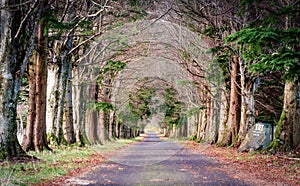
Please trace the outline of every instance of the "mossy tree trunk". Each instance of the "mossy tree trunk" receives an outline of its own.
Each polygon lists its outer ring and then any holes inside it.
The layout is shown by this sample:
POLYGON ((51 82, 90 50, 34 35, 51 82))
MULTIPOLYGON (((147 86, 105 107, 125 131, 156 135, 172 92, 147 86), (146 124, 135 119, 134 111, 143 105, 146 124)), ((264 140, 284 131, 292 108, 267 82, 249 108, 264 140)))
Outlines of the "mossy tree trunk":
POLYGON ((20 90, 22 80, 30 58, 31 58, 34 48, 34 39, 36 35, 37 27, 39 21, 43 10, 44 2, 36 2, 36 9, 30 9, 32 3, 30 2, 25 5, 32 13, 30 14, 25 13, 17 8, 12 11, 11 12, 10 7, 15 6, 18 2, 13 1, 1 0, 1 8, 0 12, 1 14, 0 29, 1 33, 0 38, 1 43, 0 58, 0 68, 1 72, 0 79, 0 143, 0 159, 4 159, 11 156, 16 156, 25 153, 18 142, 17 135, 17 123, 16 119, 17 113, 17 106, 20 90), (27 14, 26 19, 23 17, 27 14))
MULTIPOLYGON (((62 96, 63 101, 64 99, 65 105, 63 109, 63 116, 62 125, 63 137, 67 143, 68 144, 72 144, 76 142, 75 134, 74 130, 73 121, 73 106, 72 101, 73 97, 72 86, 72 80, 71 82, 72 76, 72 66, 71 58, 67 57, 66 61, 62 62, 67 64, 63 65, 65 69, 63 75, 63 80, 64 88, 62 93, 63 97, 62 96)), ((70 41, 70 46, 69 46, 71 49, 71 45, 72 41, 70 41)))
MULTIPOLYGON (((14 75, 15 77, 14 69, 10 67, 12 67, 14 63, 15 55, 12 55, 13 47, 10 47, 12 39, 13 34, 11 29, 9 29, 13 20, 13 14, 7 9, 4 8, 0 10, 1 15, 0 20, 0 43, 1 41, 0 50, 0 72, 1 70, 0 79, 0 159, 4 159, 8 157, 20 154, 24 152, 19 144, 17 139, 16 106, 16 100, 13 99, 14 95, 14 75)), ((9 4, 9 2, 5 0, 1 0, 0 3, 1 7, 7 7, 9 4)))
POLYGON ((298 92, 298 81, 287 80, 285 84, 284 93, 284 103, 282 113, 279 121, 277 127, 275 134, 275 137, 272 143, 268 148, 269 148, 276 151, 282 148, 283 151, 289 151, 295 149, 300 146, 299 141, 299 134, 300 124, 299 113, 297 113, 297 108, 298 100, 297 102, 298 92))
POLYGON ((69 53, 73 46, 73 39, 74 35, 71 34, 67 37, 65 42, 59 41, 55 41, 54 47, 55 55, 60 57, 55 59, 58 64, 53 73, 55 73, 54 77, 56 77, 55 86, 52 91, 49 98, 51 101, 49 102, 52 114, 50 119, 51 123, 48 123, 50 131, 47 132, 51 135, 50 139, 52 143, 59 145, 60 144, 72 144, 76 142, 76 138, 75 134, 73 118, 73 85, 71 80, 73 77, 73 70, 72 57, 69 53))

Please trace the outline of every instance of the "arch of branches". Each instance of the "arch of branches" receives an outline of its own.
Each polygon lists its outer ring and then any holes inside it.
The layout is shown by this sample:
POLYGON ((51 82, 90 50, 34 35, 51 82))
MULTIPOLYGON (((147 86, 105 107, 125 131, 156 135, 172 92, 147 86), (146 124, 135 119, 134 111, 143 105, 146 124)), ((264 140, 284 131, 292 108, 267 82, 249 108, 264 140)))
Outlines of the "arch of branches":
MULTIPOLYGON (((99 88, 104 89, 96 99, 109 102, 113 105, 114 110, 105 118, 110 118, 110 123, 116 123, 117 119, 123 117, 119 114, 127 111, 130 97, 136 89, 140 89, 139 83, 151 79, 152 82, 146 88, 155 88, 164 86, 173 88, 176 93, 176 100, 181 103, 180 115, 185 115, 184 126, 186 130, 185 135, 192 135, 196 130, 200 130, 199 117, 206 118, 203 122, 203 129, 207 128, 204 124, 210 122, 210 126, 217 125, 225 119, 222 115, 224 109, 227 109, 222 104, 224 95, 223 88, 223 79, 221 70, 217 64, 213 63, 211 54, 208 52, 210 41, 194 33, 188 29, 177 24, 162 20, 145 20, 126 24, 114 29, 100 37, 90 48, 86 53, 82 59, 76 76, 73 81, 75 84, 82 85, 77 87, 84 87, 83 94, 89 94, 89 87, 97 82, 99 75, 103 72, 109 61, 114 62, 121 62, 127 65, 121 70, 112 72, 111 74, 101 79, 102 82, 99 88), (203 115, 198 114, 203 111, 203 115)), ((154 120, 159 123, 163 121, 162 117, 157 116, 154 120), (161 118, 161 121, 157 121, 157 118, 161 118)), ((164 96, 159 96, 157 93, 152 96, 162 100, 164 96)), ((107 126, 113 135, 112 126, 107 126)), ((160 95, 165 95, 166 89, 163 90, 160 95)), ((87 131, 89 126, 85 126, 87 131)), ((81 99, 82 102, 86 101, 81 99)))

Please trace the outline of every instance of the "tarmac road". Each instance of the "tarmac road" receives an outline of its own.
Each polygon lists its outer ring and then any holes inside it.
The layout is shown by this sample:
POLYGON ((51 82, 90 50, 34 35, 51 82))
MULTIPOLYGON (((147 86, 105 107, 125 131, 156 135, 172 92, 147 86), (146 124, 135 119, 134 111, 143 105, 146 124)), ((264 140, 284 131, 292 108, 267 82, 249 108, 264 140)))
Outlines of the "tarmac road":
POLYGON ((151 132, 146 135, 145 139, 141 142, 133 144, 119 151, 116 155, 112 157, 106 162, 102 164, 96 169, 72 181, 74 185, 126 185, 135 186, 146 185, 144 186, 153 185, 218 185, 222 186, 227 185, 246 185, 246 184, 230 177, 218 168, 221 166, 209 158, 200 154, 197 154, 174 143, 161 141, 155 132, 151 132))

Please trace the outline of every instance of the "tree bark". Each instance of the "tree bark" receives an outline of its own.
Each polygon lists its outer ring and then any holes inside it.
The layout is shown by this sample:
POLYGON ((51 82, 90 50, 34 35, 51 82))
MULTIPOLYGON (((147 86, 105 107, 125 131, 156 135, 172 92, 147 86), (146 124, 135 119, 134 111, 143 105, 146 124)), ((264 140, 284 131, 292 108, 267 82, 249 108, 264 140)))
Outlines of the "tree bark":
POLYGON ((116 133, 115 130, 114 126, 115 120, 115 111, 110 111, 109 124, 109 133, 108 138, 111 139, 116 137, 115 134, 116 133))
POLYGON ((211 87, 211 98, 212 96, 210 103, 210 124, 208 127, 208 131, 207 142, 211 144, 213 144, 217 142, 218 137, 218 133, 220 125, 220 109, 221 105, 220 100, 220 95, 218 91, 217 91, 215 87, 211 87))
POLYGON ((197 115, 198 116, 197 125, 197 135, 196 138, 197 136, 197 141, 201 141, 201 133, 202 119, 203 112, 201 109, 197 115))
POLYGON ((33 145, 33 126, 35 121, 36 113, 35 114, 36 108, 36 81, 35 77, 36 71, 36 63, 34 62, 36 53, 36 51, 33 55, 32 61, 29 65, 28 70, 29 93, 28 106, 28 113, 25 131, 23 138, 22 146, 25 151, 34 150, 33 145))
POLYGON ((72 100, 73 96, 72 87, 72 80, 71 82, 72 76, 72 64, 70 60, 67 61, 69 61, 67 70, 68 72, 67 78, 66 95, 65 102, 66 100, 66 105, 64 109, 64 120, 63 125, 64 137, 67 143, 67 144, 71 144, 75 143, 76 139, 75 140, 75 135, 73 123, 73 105, 72 100))
POLYGON ((35 105, 36 110, 36 114, 34 126, 34 148, 37 152, 38 151, 44 150, 45 146, 48 150, 49 148, 47 143, 46 130, 46 103, 47 91, 46 93, 47 87, 47 40, 45 36, 44 35, 44 27, 42 21, 39 25, 38 30, 38 35, 37 39, 38 41, 37 45, 36 66, 36 107, 35 105))
MULTIPOLYGON (((87 108, 85 125, 85 129, 87 136, 88 139, 91 144, 95 144, 98 138, 97 135, 97 123, 98 125, 97 118, 97 111, 94 110, 90 108, 87 108)), ((96 100, 98 95, 97 94, 97 85, 89 85, 88 88, 88 101, 96 100)))
POLYGON ((231 63, 232 70, 231 68, 231 84, 229 113, 228 121, 225 132, 224 137, 224 139, 220 145, 222 146, 237 145, 238 140, 238 136, 240 121, 240 99, 238 83, 239 83, 238 66, 238 58, 235 54, 231 63))
MULTIPOLYGON (((16 120, 17 112, 17 104, 21 85, 21 81, 30 58, 34 49, 34 38, 36 33, 37 27, 43 8, 43 3, 38 3, 38 8, 31 14, 23 22, 23 12, 16 8, 13 12, 8 8, 12 5, 10 1, 1 0, 1 18, 1 29, 0 27, 1 34, 0 39, 1 37, 0 65, 1 71, 0 80, 1 84, 0 95, 0 105, 1 109, 0 120, 0 131, 1 144, 0 149, 0 158, 3 159, 10 156, 15 156, 24 153, 17 139, 17 124, 16 120), (30 25, 30 28, 27 26, 30 25), (18 27, 22 26, 22 28, 18 27)), ((29 2, 28 6, 32 4, 29 2)))
POLYGON ((283 150, 285 151, 289 151, 298 147, 299 145, 299 124, 300 126, 299 117, 299 113, 297 113, 297 106, 298 82, 296 81, 291 80, 287 80, 285 84, 284 93, 284 103, 282 112, 280 120, 278 124, 277 129, 273 143, 273 148, 277 149, 280 145, 280 141, 284 142, 283 143, 283 150))
POLYGON ((294 138, 293 140, 296 147, 297 147, 296 150, 300 151, 300 82, 298 79, 297 94, 296 98, 297 102, 296 113, 294 124, 293 130, 294 128, 294 135, 293 133, 294 138))
POLYGON ((36 49, 30 69, 29 77, 30 85, 30 90, 29 99, 30 103, 29 108, 29 116, 27 120, 26 133, 24 136, 24 141, 23 146, 25 151, 31 150, 40 151, 45 149, 50 149, 47 144, 46 129, 46 108, 47 86, 47 40, 44 34, 44 29, 43 22, 40 22, 38 27, 36 49))
POLYGON ((247 69, 245 65, 243 60, 239 60, 240 62, 241 83, 241 119, 239 131, 239 142, 243 141, 245 137, 247 132, 255 123, 255 109, 254 105, 255 101, 254 97, 255 85, 252 80, 252 77, 246 75, 249 73, 246 73, 247 69))
MULTIPOLYGON (((223 92, 220 92, 221 96, 220 95, 221 99, 220 105, 221 103, 220 120, 220 124, 218 132, 218 137, 217 144, 220 144, 224 138, 224 133, 226 126, 226 125, 228 121, 228 111, 229 105, 225 90, 221 91, 223 92)), ((223 88, 225 89, 225 87, 223 88)))

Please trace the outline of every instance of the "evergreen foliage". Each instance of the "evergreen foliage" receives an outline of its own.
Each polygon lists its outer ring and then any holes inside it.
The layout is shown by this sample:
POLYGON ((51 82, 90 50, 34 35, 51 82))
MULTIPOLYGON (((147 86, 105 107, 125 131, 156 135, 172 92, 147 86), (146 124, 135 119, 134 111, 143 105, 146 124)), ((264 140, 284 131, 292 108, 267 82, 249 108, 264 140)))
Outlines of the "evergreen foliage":
POLYGON ((129 105, 131 112, 134 115, 139 118, 142 119, 145 117, 147 118, 148 117, 152 114, 151 113, 149 105, 151 100, 154 95, 155 91, 155 89, 147 88, 143 88, 145 89, 139 89, 135 92, 130 94, 129 97, 129 105))
POLYGON ((97 79, 98 84, 101 84, 105 77, 109 76, 109 78, 113 78, 117 72, 118 72, 125 68, 126 64, 126 63, 119 61, 117 61, 109 60, 107 64, 107 65, 104 66, 102 70, 101 70, 99 75, 97 79))
POLYGON ((97 110, 102 112, 106 112, 112 110, 114 109, 112 108, 114 108, 112 104, 107 102, 99 102, 93 101, 92 103, 92 101, 88 103, 88 108, 92 109, 93 110, 97 110))
POLYGON ((262 73, 266 71, 280 71, 284 72, 283 79, 292 79, 300 73, 300 66, 299 62, 300 56, 299 45, 300 39, 300 28, 283 29, 277 28, 266 28, 260 27, 258 28, 246 28, 239 31, 233 34, 227 38, 227 42, 235 42, 240 48, 241 46, 242 57, 247 61, 250 66, 250 70, 255 73, 262 73))
POLYGON ((181 103, 176 97, 177 93, 175 89, 171 88, 166 88, 165 90, 166 92, 163 99, 164 99, 164 103, 166 108, 165 115, 164 119, 162 123, 167 124, 170 126, 174 125, 178 125, 180 122, 181 116, 180 118, 181 108, 181 103))

